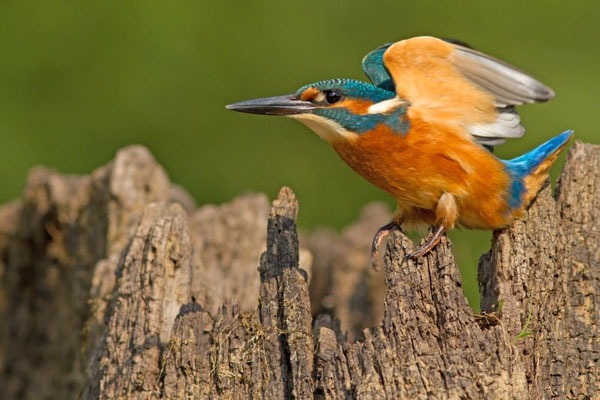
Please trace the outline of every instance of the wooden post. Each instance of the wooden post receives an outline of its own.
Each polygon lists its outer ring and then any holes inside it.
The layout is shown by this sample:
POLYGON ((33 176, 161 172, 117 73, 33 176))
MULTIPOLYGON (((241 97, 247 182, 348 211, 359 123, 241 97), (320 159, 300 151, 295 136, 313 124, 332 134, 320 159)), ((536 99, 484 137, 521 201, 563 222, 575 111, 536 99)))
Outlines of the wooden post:
MULTIPOLYGON (((526 218, 495 234, 491 250, 481 258, 479 268, 482 314, 474 314, 466 301, 450 241, 445 238, 433 252, 418 261, 401 262, 413 243, 399 232, 387 243, 382 319, 353 339, 341 331, 339 322, 327 315, 314 316, 316 296, 325 289, 309 279, 324 276, 310 257, 327 253, 317 244, 329 243, 345 250, 334 253, 338 260, 351 251, 349 238, 306 239, 313 253, 299 246, 295 222, 299 204, 290 188, 283 188, 269 210, 263 195, 245 195, 224 206, 206 206, 198 210, 182 189, 170 184, 166 175, 143 147, 131 147, 118 152, 116 160, 89 176, 73 177, 38 168, 31 174, 22 200, 0 208, 0 398, 226 398, 371 399, 460 398, 487 399, 600 398, 600 317, 600 145, 573 144, 554 197, 548 185, 529 208, 526 218)), ((329 263, 339 280, 348 264, 329 263)), ((358 315, 376 314, 377 305, 368 305, 358 315)), ((351 295, 343 295, 344 311, 352 310, 351 295)), ((360 270, 353 267, 353 286, 360 270)))

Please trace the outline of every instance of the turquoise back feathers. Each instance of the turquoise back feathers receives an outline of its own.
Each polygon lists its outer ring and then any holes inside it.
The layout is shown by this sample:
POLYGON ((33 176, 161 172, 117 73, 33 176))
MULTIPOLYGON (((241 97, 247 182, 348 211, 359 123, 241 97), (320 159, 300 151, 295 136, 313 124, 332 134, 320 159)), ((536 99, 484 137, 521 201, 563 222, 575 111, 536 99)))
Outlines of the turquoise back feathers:
POLYGON ((363 71, 375 85, 383 89, 393 92, 395 91, 394 84, 388 72, 384 66, 383 59, 383 55, 385 52, 393 43, 387 43, 367 54, 362 61, 362 67, 363 71))

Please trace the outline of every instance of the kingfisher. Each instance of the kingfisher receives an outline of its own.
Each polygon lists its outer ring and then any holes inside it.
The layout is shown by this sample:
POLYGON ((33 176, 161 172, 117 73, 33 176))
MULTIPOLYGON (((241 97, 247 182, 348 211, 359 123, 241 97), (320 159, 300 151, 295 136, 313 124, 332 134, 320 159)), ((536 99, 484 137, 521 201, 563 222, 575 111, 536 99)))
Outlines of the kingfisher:
POLYGON ((503 144, 507 139, 522 137, 525 131, 515 107, 524 103, 545 102, 555 97, 553 90, 522 70, 476 50, 458 40, 429 37, 416 37, 381 46, 366 55, 362 61, 362 69, 372 83, 348 79, 330 79, 303 86, 293 94, 245 101, 225 106, 231 110, 248 113, 285 116, 300 121, 329 143, 345 163, 368 181, 393 197, 398 205, 391 221, 376 232, 372 244, 372 259, 376 260, 380 243, 392 230, 404 227, 434 226, 427 239, 405 258, 417 258, 429 252, 446 232, 459 225, 470 229, 493 230, 505 227, 524 215, 526 209, 548 178, 548 170, 572 136, 572 131, 568 130, 521 156, 508 160, 500 159, 493 154, 493 146, 503 144))

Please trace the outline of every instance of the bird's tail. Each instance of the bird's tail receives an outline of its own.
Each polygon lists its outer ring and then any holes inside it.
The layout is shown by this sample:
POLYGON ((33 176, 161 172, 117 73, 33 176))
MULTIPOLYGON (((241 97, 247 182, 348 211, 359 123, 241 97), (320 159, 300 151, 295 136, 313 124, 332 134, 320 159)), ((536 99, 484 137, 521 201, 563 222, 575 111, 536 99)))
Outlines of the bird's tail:
POLYGON ((569 141, 573 134, 573 130, 568 130, 521 156, 510 160, 500 160, 505 164, 507 169, 513 180, 510 192, 509 205, 512 209, 520 209, 526 207, 531 202, 546 180, 548 171, 551 166, 556 160, 559 154, 569 141))

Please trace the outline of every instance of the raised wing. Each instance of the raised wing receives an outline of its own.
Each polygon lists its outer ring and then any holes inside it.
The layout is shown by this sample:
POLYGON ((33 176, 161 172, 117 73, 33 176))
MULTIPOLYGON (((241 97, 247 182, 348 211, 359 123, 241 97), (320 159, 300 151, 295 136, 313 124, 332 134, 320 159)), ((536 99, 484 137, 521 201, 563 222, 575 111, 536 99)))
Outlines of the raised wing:
MULTIPOLYGON (((397 95, 408 101, 414 109, 418 111, 423 118, 462 124, 478 143, 492 146, 504 143, 505 139, 523 136, 524 129, 520 124, 520 118, 514 109, 515 105, 550 100, 554 95, 554 91, 526 73, 504 62, 460 44, 456 41, 448 41, 430 37, 418 37, 398 42, 387 47, 380 59, 383 64, 383 70, 391 76, 397 95)), ((369 77, 374 74, 382 81, 381 67, 374 67, 380 48, 371 53, 363 60, 363 68, 369 77), (370 68, 368 73, 365 68, 364 63, 368 59, 370 68)))
MULTIPOLYGON (((374 85, 386 90, 395 91, 394 84, 390 75, 386 69, 383 62, 383 55, 388 48, 395 43, 387 43, 372 51, 365 56, 362 61, 362 67, 363 71, 374 85)), ((459 40, 447 38, 443 38, 442 40, 467 48, 471 48, 469 45, 459 40)))

